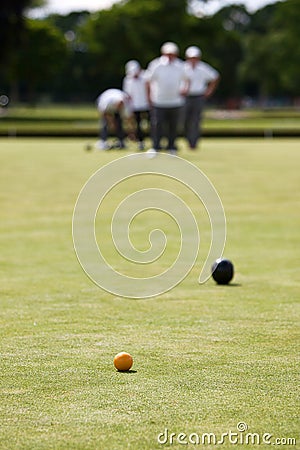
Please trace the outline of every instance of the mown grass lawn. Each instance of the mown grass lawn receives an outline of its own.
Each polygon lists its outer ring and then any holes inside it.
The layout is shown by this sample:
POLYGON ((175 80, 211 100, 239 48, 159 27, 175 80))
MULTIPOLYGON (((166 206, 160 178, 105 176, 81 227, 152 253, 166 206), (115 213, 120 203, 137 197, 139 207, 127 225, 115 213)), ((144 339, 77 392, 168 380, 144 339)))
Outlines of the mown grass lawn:
MULTIPOLYGON (((156 298, 135 300, 116 297, 103 291, 91 282, 78 264, 72 243, 72 213, 79 191, 90 176, 101 166, 127 153, 84 151, 84 141, 79 139, 1 139, 0 144, 0 203, 1 207, 0 240, 1 371, 0 376, 0 448, 10 450, 56 449, 97 450, 181 448, 180 440, 187 442, 186 448, 254 448, 254 444, 242 444, 248 433, 255 433, 261 448, 271 448, 262 442, 264 433, 272 434, 268 441, 280 448, 297 448, 299 441, 299 234, 300 225, 299 192, 299 140, 213 140, 204 140, 198 152, 188 153, 182 140, 180 155, 200 167, 213 183, 220 195, 226 212, 228 229, 225 255, 234 262, 236 273, 230 286, 217 286, 211 278, 205 285, 198 285, 199 263, 177 288, 156 298), (113 356, 120 351, 128 351, 135 359, 130 373, 117 373, 113 366, 113 356), (208 435, 203 444, 193 445, 191 441, 202 438, 205 433, 213 433, 220 444, 208 443, 208 435), (238 443, 230 442, 228 434, 221 443, 221 434, 237 432, 238 443), (240 421, 248 425, 247 432, 236 431, 240 421)), ((198 207, 194 198, 190 197, 192 211, 198 207)))
MULTIPOLYGON (((24 134, 33 136, 37 133, 42 133, 46 135, 73 133, 75 136, 81 133, 85 135, 97 136, 98 132, 98 115, 95 105, 91 104, 73 105, 37 105, 36 107, 25 105, 18 105, 10 106, 6 109, 0 109, 0 133, 4 136, 16 136, 24 134)), ((203 128, 204 132, 219 132, 223 131, 242 132, 264 131, 268 133, 276 130, 290 132, 294 134, 299 131, 300 125, 300 112, 296 109, 291 109, 257 110, 253 109, 237 110, 221 110, 208 107, 204 113, 203 128)))

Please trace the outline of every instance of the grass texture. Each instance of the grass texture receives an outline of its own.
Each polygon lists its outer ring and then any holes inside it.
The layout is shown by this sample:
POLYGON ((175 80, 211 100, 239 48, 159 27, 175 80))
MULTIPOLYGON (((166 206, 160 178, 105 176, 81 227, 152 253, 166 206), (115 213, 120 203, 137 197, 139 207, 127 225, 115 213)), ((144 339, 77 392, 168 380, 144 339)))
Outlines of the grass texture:
MULTIPOLYGON (((271 448, 261 440, 265 432, 271 435, 270 442, 278 448, 297 448, 299 441, 299 263, 300 206, 299 201, 299 140, 236 140, 204 140, 198 152, 188 152, 182 140, 179 155, 200 167, 216 187, 225 208, 228 229, 225 256, 235 264, 235 276, 230 286, 217 286, 211 278, 204 286, 197 283, 199 272, 198 263, 181 284, 169 292, 153 299, 135 300, 116 297, 98 288, 85 274, 77 261, 72 242, 72 213, 79 191, 87 180, 99 167, 127 153, 119 152, 84 152, 84 140, 10 139, 0 140, 0 203, 1 207, 0 236, 0 322, 0 450, 99 450, 179 448, 236 449, 257 447, 243 441, 248 433, 256 433, 260 439, 259 448, 271 448), (120 351, 127 351, 134 357, 132 372, 118 373, 113 366, 113 356, 120 351), (214 433, 218 442, 208 443, 209 436, 197 445, 190 442, 206 433, 214 433), (237 431, 238 442, 232 443, 226 435, 223 443, 220 435, 237 431), (237 424, 247 423, 248 431, 238 431, 237 424), (167 443, 162 443, 167 429, 167 443)), ((196 201, 192 196, 188 198, 190 209, 198 210, 196 201)))
MULTIPOLYGON (((98 116, 95 105, 74 105, 74 108, 70 108, 70 105, 53 105, 32 107, 25 105, 17 105, 0 109, 0 134, 3 136, 16 136, 24 134, 33 136, 37 133, 43 133, 50 136, 60 132, 63 137, 66 133, 73 133, 74 137, 81 134, 84 136, 97 136, 98 132, 98 116)), ((203 127, 203 132, 208 133, 215 132, 218 136, 218 133, 226 131, 246 135, 255 131, 260 132, 265 132, 267 136, 272 135, 273 131, 291 133, 291 135, 299 135, 300 121, 300 114, 297 109, 259 110, 252 109, 238 110, 218 110, 210 108, 206 110, 204 114, 203 127)))

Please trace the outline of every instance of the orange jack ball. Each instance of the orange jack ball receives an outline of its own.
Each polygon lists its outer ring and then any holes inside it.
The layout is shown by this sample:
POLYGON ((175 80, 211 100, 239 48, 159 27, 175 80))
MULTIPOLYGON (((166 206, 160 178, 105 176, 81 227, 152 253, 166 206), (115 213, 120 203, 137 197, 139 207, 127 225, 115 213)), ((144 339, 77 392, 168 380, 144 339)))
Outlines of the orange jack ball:
POLYGON ((115 368, 119 371, 127 371, 131 368, 133 363, 133 359, 131 355, 125 352, 119 352, 114 358, 114 364, 115 368))

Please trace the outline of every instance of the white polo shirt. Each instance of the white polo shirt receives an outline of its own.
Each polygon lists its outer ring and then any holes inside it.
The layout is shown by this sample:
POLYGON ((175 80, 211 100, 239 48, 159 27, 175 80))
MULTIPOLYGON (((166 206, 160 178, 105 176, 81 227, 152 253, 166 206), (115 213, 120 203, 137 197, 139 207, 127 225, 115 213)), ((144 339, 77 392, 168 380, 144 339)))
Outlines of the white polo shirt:
POLYGON ((117 112, 119 103, 122 101, 124 102, 124 106, 121 112, 123 116, 128 116, 132 113, 132 108, 130 100, 126 93, 118 89, 109 89, 105 91, 97 98, 96 103, 98 111, 102 113, 112 113, 117 112))
POLYGON ((194 68, 192 66, 187 60, 184 64, 184 68, 186 76, 190 79, 190 85, 188 95, 200 95, 204 94, 208 83, 218 78, 219 72, 205 62, 199 61, 194 68))
POLYGON ((177 58, 171 62, 169 60, 165 55, 150 62, 146 72, 148 80, 150 84, 151 96, 153 105, 159 107, 178 107, 184 105, 184 98, 180 94, 180 90, 184 82, 187 82, 188 77, 184 69, 184 62, 177 58))
POLYGON ((130 75, 125 76, 123 80, 123 91, 127 93, 131 97, 132 106, 134 111, 146 111, 149 109, 149 105, 147 97, 146 88, 146 80, 145 71, 140 71, 138 76, 134 76, 130 75))

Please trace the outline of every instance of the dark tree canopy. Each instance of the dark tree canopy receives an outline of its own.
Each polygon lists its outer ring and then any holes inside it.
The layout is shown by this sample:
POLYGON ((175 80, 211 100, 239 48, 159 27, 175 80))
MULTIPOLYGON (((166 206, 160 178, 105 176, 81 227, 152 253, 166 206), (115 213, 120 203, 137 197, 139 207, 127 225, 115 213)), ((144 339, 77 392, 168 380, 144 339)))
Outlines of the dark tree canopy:
POLYGON ((0 6, 0 29, 2 68, 0 75, 0 83, 6 90, 15 91, 19 90, 23 99, 37 95, 48 94, 53 100, 68 101, 93 101, 102 90, 111 87, 121 87, 125 63, 130 59, 138 59, 144 68, 150 60, 159 55, 159 50, 163 42, 171 40, 178 44, 183 58, 185 48, 190 45, 198 45, 202 50, 204 60, 219 70, 221 74, 221 82, 214 98, 220 101, 232 98, 272 96, 293 97, 299 96, 299 71, 300 49, 298 45, 300 15, 299 0, 284 0, 267 6, 251 14, 243 5, 232 5, 222 8, 212 16, 200 17, 191 13, 193 7, 205 0, 126 0, 116 3, 110 10, 101 10, 92 14, 87 11, 74 12, 65 16, 51 15, 45 19, 25 19, 23 12, 30 6, 36 5, 40 1, 20 0, 2 0, 0 6))

